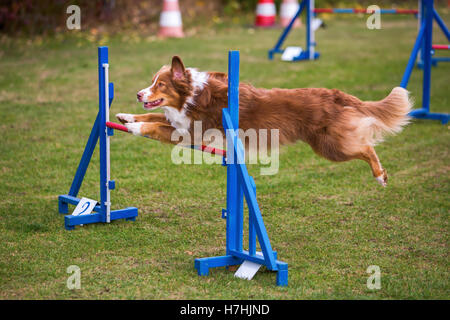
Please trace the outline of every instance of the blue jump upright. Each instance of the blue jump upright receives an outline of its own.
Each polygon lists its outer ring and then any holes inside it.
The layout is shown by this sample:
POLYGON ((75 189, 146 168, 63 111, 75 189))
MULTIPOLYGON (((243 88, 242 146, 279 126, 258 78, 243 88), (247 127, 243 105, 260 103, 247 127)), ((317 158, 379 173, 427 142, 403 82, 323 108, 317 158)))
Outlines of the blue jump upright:
MULTIPOLYGON (((433 3, 432 13, 433 17, 432 17, 446 37, 448 42, 450 40, 450 33, 444 22, 434 7, 433 3)), ((420 0, 419 3, 419 30, 427 16, 426 13, 426 9, 428 5, 426 4, 426 0, 420 0)), ((417 67, 423 70, 424 64, 425 41, 423 39, 422 41, 417 61, 417 67)), ((431 62, 432 66, 436 66, 438 62, 450 62, 450 57, 433 57, 435 51, 431 48, 431 62)))
POLYGON ((256 198, 256 187, 253 179, 248 173, 245 163, 243 144, 238 136, 239 120, 239 51, 229 51, 228 80, 228 108, 223 108, 223 125, 227 135, 227 155, 224 162, 227 168, 227 207, 223 211, 223 216, 226 220, 226 252, 224 256, 201 258, 195 260, 195 266, 199 276, 208 276, 210 268, 238 265, 247 260, 265 266, 270 270, 277 272, 276 283, 280 286, 286 286, 288 282, 288 267, 287 263, 277 260, 277 253, 272 250, 270 242, 256 198), (249 234, 248 239, 249 247, 247 251, 243 249, 243 201, 245 197, 249 211, 249 234), (256 239, 258 239, 262 252, 256 251, 256 239))
MULTIPOLYGON (((422 108, 411 111, 410 116, 420 119, 440 120, 442 124, 447 124, 449 120, 449 114, 439 113, 434 113, 430 112, 431 80, 431 70, 433 62, 432 53, 432 43, 433 21, 439 17, 434 7, 434 0, 422 0, 421 5, 421 20, 421 25, 413 48, 400 85, 402 87, 406 89, 419 52, 421 53, 421 61, 423 61, 423 76, 422 99, 422 108)), ((439 25, 446 35, 448 40, 450 40, 450 36, 448 30, 441 20, 442 24, 438 22, 439 25)))
POLYGON ((110 179, 110 138, 113 134, 113 129, 106 127, 106 122, 109 121, 109 111, 114 95, 114 88, 113 83, 109 83, 108 47, 98 47, 98 68, 99 90, 99 111, 93 126, 70 189, 68 194, 58 196, 59 213, 68 214, 68 204, 75 205, 79 204, 80 198, 77 197, 87 169, 98 140, 100 141, 100 203, 94 208, 94 212, 90 214, 77 216, 69 215, 65 215, 65 228, 72 231, 76 225, 96 223, 108 223, 114 220, 123 219, 134 221, 138 214, 138 209, 134 207, 130 207, 118 210, 111 210, 111 201, 110 192, 115 189, 115 181, 110 179))

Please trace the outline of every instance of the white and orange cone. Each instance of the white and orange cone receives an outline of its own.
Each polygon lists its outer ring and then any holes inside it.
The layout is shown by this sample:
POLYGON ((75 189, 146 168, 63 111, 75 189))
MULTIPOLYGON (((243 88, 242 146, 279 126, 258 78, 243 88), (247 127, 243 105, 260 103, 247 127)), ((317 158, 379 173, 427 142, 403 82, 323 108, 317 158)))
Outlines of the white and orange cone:
POLYGON ((160 17, 160 28, 158 33, 158 37, 162 37, 164 38, 171 37, 180 38, 185 37, 182 28, 182 22, 181 15, 179 7, 178 0, 164 0, 163 7, 160 17))
POLYGON ((272 26, 275 24, 276 14, 276 8, 273 0, 259 0, 257 6, 256 11, 256 15, 255 26, 260 27, 267 27, 272 26))
MULTIPOLYGON (((280 17, 281 25, 284 27, 288 26, 290 22, 297 12, 299 8, 299 4, 297 0, 283 0, 283 1, 280 8, 280 17)), ((301 26, 301 23, 299 17, 294 23, 293 27, 296 28, 301 26)))

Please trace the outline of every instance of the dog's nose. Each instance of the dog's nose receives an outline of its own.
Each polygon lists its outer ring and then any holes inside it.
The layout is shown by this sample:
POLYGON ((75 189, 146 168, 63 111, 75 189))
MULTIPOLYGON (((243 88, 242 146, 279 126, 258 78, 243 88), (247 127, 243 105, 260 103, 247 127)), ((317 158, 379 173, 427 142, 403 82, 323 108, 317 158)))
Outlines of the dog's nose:
POLYGON ((138 92, 137 94, 137 98, 139 101, 142 100, 144 94, 142 92, 138 92))

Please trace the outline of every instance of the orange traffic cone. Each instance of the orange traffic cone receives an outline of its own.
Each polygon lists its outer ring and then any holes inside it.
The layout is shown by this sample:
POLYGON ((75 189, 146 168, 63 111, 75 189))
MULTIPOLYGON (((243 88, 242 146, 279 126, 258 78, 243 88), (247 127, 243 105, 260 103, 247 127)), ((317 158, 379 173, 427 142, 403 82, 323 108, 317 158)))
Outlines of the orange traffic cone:
POLYGON ((259 0, 257 6, 256 11, 256 15, 255 26, 260 27, 264 27, 273 26, 275 23, 276 14, 276 10, 275 5, 273 0, 259 0))
POLYGON ((163 7, 160 17, 160 29, 158 33, 159 37, 173 37, 180 38, 185 36, 182 29, 182 23, 181 14, 179 9, 178 0, 164 0, 163 7))
MULTIPOLYGON (((281 4, 280 11, 281 25, 284 27, 288 26, 290 22, 297 12, 299 8, 299 4, 297 0, 283 0, 283 3, 281 4)), ((299 17, 294 23, 293 27, 295 28, 300 27, 301 23, 299 17)))

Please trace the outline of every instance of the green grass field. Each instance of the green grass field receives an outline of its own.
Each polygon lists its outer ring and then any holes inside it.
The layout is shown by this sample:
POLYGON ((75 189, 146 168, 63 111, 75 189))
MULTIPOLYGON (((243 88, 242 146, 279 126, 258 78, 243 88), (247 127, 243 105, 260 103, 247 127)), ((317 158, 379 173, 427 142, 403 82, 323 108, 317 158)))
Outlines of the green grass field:
MULTIPOLYGON (((376 148, 379 156, 390 177, 388 188, 383 189, 375 182, 366 163, 359 161, 336 164, 320 158, 303 142, 281 149, 279 173, 273 176, 261 176, 257 164, 248 167, 256 182, 258 198, 272 246, 281 260, 289 263, 289 287, 275 287, 275 274, 262 268, 252 281, 236 279, 231 271, 221 268, 212 270, 209 277, 198 277, 194 268, 194 258, 223 255, 225 248, 225 220, 221 219, 221 209, 225 207, 226 169, 219 165, 176 165, 171 162, 171 146, 119 133, 112 138, 112 177, 118 186, 112 193, 113 209, 134 206, 140 208, 137 222, 122 221, 78 227, 73 231, 65 231, 63 215, 58 214, 57 196, 67 193, 97 112, 97 45, 108 45, 110 49, 110 80, 115 83, 115 99, 110 112, 143 113, 142 106, 135 101, 136 91, 149 85, 153 73, 178 53, 187 65, 205 70, 227 71, 227 50, 241 50, 241 80, 266 88, 328 87, 341 89, 364 100, 377 100, 386 96, 392 88, 399 85, 417 30, 413 17, 383 17, 381 30, 368 30, 362 17, 327 20, 328 28, 316 32, 321 59, 313 62, 287 63, 267 60, 267 51, 276 41, 281 29, 259 30, 226 25, 201 30, 189 38, 163 41, 131 34, 97 38, 86 34, 31 40, 0 37, 0 104, 2 141, 0 147, 0 299, 449 299, 449 194, 450 188, 449 127, 436 121, 414 121, 399 135, 388 139, 376 148), (381 270, 381 290, 369 290, 366 286, 369 265, 378 265, 381 270), (81 290, 69 290, 66 286, 70 264, 81 268, 81 290)), ((432 110, 450 112, 450 65, 442 63, 432 71, 432 110)), ((79 196, 98 199, 98 154, 96 150, 79 196)), ((421 105, 421 71, 414 70, 409 87, 417 106, 421 105)), ((304 29, 292 33, 287 45, 304 44, 304 29)), ((436 31, 434 43, 446 43, 444 37, 436 31)), ((449 25, 450 15, 444 17, 449 25)))

